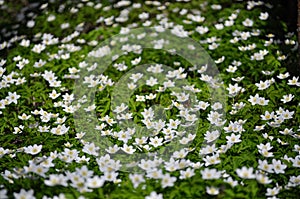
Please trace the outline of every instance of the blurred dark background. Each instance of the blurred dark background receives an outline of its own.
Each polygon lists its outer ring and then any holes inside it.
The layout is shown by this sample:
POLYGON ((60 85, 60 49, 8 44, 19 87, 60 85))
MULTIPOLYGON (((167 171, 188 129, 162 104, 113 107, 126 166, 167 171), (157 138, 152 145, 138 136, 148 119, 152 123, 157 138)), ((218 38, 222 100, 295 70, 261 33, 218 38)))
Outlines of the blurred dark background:
MULTIPOLYGON (((74 3, 81 2, 77 0, 69 1, 71 0, 66 1, 60 0, 48 0, 50 1, 42 0, 3 0, 6 2, 2 5, 0 5, 0 29, 2 30, 4 29, 17 28, 12 25, 16 24, 20 24, 24 23, 28 17, 28 13, 37 13, 42 11, 38 8, 43 4, 48 3, 48 8, 51 7, 51 9, 57 10, 62 3, 66 3, 70 2, 74 3)), ((273 19, 277 19, 269 25, 274 28, 274 31, 280 31, 278 24, 281 21, 285 22, 288 26, 288 31, 296 33, 297 25, 297 0, 265 0, 264 2, 272 5, 273 6, 271 14, 273 19)), ((0 42, 4 39, 3 31, 1 31, 0 42)), ((228 0, 229 3, 235 2, 232 0, 228 0)), ((94 2, 100 2, 96 1, 90 0, 94 2)))

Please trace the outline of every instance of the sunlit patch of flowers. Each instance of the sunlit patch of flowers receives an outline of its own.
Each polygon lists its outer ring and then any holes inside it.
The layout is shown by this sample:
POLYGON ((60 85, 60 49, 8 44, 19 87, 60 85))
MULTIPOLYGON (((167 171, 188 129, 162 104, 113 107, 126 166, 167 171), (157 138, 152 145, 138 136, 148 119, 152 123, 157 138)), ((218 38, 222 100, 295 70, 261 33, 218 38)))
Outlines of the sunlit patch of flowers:
MULTIPOLYGON (((79 2, 58 3, 54 1, 36 4, 40 11, 26 13, 26 19, 18 23, 16 28, 3 30, 4 39, 0 40, 0 52, 8 55, 0 57, 0 119, 1 125, 0 168, 0 198, 147 198, 209 198, 213 196, 232 198, 292 198, 297 196, 300 183, 300 145, 299 106, 300 86, 299 75, 285 69, 286 62, 298 46, 293 33, 286 33, 283 41, 279 40, 274 33, 269 31, 267 23, 272 17, 270 7, 262 1, 236 2, 229 7, 202 0, 178 0, 174 2, 146 1, 140 4, 124 0, 113 3, 83 0, 79 2), (179 38, 190 37, 203 46, 218 67, 225 87, 223 96, 227 103, 212 102, 207 85, 218 88, 214 78, 205 73, 210 69, 207 65, 193 66, 171 52, 167 54, 159 51, 169 40, 154 40, 152 52, 137 45, 126 44, 130 30, 139 27, 152 27, 158 33, 168 30, 179 38), (85 96, 79 97, 73 93, 75 81, 83 78, 83 85, 97 90, 93 103, 83 109, 86 113, 95 113, 99 123, 93 127, 99 138, 109 138, 114 144, 104 150, 95 143, 86 140, 89 129, 79 131, 74 124, 74 114, 90 100, 85 96), (120 103, 113 107, 111 95, 121 77, 139 65, 149 63, 146 75, 140 72, 132 73, 126 83, 126 89, 133 92, 128 103, 120 103), (115 55, 109 68, 102 74, 93 74, 100 63, 89 64, 85 59, 89 57, 101 58, 111 53, 111 47, 122 42, 122 56, 115 55), (122 161, 113 158, 119 153, 124 153, 128 159, 134 154, 145 153, 151 158, 143 158, 129 166, 139 168, 126 173, 122 161), (168 160, 152 155, 177 139, 181 148, 171 152, 168 160), (136 127, 121 128, 117 125, 131 121, 144 127, 152 135, 135 136, 139 133, 136 127), (105 47, 94 49, 96 45, 116 34, 124 35, 120 41, 113 41, 105 47), (166 118, 156 116, 152 104, 163 104, 166 118), (178 87, 177 80, 185 80, 189 83, 176 92, 171 89, 178 87), (198 129, 191 133, 183 130, 193 124, 198 124, 198 129), (27 28, 28 35, 20 34, 17 28, 22 25, 27 28), (166 71, 163 65, 173 66, 174 71, 166 71), (190 99, 193 94, 197 98, 191 108, 190 99), (161 84, 159 76, 163 72, 167 75, 161 84), (283 43, 288 51, 280 50, 283 43), (89 75, 82 77, 83 71, 87 71, 89 75)), ((11 6, 8 1, 0 0, 1 10, 5 11, 11 6)), ((136 36, 139 41, 145 39, 147 33, 136 36)), ((195 46, 188 46, 191 53, 195 46)))

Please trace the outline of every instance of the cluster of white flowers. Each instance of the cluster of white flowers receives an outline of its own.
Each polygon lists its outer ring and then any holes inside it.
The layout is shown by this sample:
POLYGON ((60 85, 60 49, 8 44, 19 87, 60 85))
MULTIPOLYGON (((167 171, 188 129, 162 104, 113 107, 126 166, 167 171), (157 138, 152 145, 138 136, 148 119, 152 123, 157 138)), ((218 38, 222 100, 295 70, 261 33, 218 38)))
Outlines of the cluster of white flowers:
MULTIPOLYGON (((45 25, 54 26, 61 31, 72 32, 60 38, 53 33, 39 32, 32 38, 3 30, 11 38, 0 43, 0 50, 9 50, 17 44, 21 50, 19 55, 0 60, 0 114, 4 119, 0 134, 11 134, 13 144, 21 142, 22 147, 17 146, 11 149, 11 144, 4 143, 0 150, 0 161, 16 161, 20 154, 32 157, 27 163, 19 168, 8 168, 1 172, 1 176, 11 184, 20 179, 40 178, 46 187, 62 186, 72 188, 83 194, 113 184, 118 187, 128 186, 128 178, 134 190, 144 190, 146 199, 159 199, 164 197, 164 193, 146 187, 150 181, 167 190, 184 181, 201 177, 207 195, 219 195, 223 188, 214 180, 220 180, 232 187, 243 185, 254 180, 261 184, 267 198, 276 198, 281 191, 300 186, 300 174, 291 172, 300 168, 300 146, 296 144, 300 137, 299 117, 298 90, 300 86, 299 77, 291 74, 283 68, 270 68, 272 56, 277 63, 289 57, 279 52, 273 53, 273 48, 276 44, 275 35, 269 34, 258 43, 258 36, 263 36, 260 30, 253 28, 269 19, 269 12, 261 12, 256 16, 245 18, 238 8, 213 24, 205 23, 208 19, 205 15, 207 10, 216 13, 223 11, 222 5, 211 4, 207 1, 192 9, 176 7, 179 3, 186 3, 190 0, 177 0, 176 5, 170 2, 148 1, 139 3, 123 0, 110 5, 83 0, 67 9, 65 4, 60 5, 57 15, 67 13, 74 17, 86 7, 100 14, 96 22, 96 32, 102 29, 117 28, 122 37, 119 41, 111 40, 108 45, 86 51, 98 45, 102 37, 86 36, 84 20, 75 27, 68 20, 58 24, 59 17, 47 10, 48 3, 40 5, 45 25), (210 73, 209 63, 187 68, 178 60, 171 63, 176 69, 168 71, 162 64, 152 63, 146 67, 147 74, 140 71, 131 72, 123 90, 129 93, 142 89, 141 84, 145 85, 149 92, 134 93, 131 97, 131 102, 122 101, 111 109, 111 113, 102 114, 103 107, 97 102, 84 106, 89 100, 86 95, 78 97, 72 93, 69 82, 73 80, 83 79, 82 88, 96 89, 100 96, 107 96, 107 92, 114 86, 118 86, 114 76, 110 74, 93 74, 102 63, 85 61, 84 58, 102 59, 114 52, 113 47, 120 44, 120 52, 112 57, 112 69, 118 73, 124 73, 146 61, 142 46, 128 42, 133 36, 130 32, 132 28, 151 26, 156 32, 152 35, 143 32, 135 37, 141 41, 167 30, 179 38, 195 37, 215 59, 214 63, 221 67, 226 77, 226 89, 223 98, 228 98, 228 105, 206 99, 205 85, 219 89, 218 83, 210 73), (87 113, 100 112, 98 124, 94 128, 102 139, 114 140, 114 144, 106 148, 104 155, 101 147, 95 143, 84 140, 89 130, 76 132, 72 123, 72 114, 81 108, 87 113), (144 152, 148 153, 150 158, 143 158, 131 164, 142 171, 124 175, 122 169, 125 165, 117 157, 118 152, 128 159, 134 155, 144 152), (234 166, 220 169, 221 165, 233 163, 227 159, 244 152, 251 148, 254 157, 251 163, 234 162, 234 166), (163 109, 170 115, 166 118, 157 115, 153 107, 148 105, 160 102, 162 95, 168 95, 169 105, 163 109), (172 151, 166 160, 151 154, 174 142, 178 142, 179 149, 172 151), (244 70, 248 67, 263 74, 259 79, 250 79, 244 70), (123 129, 119 126, 136 120, 143 128, 144 134, 140 136, 140 129, 133 125, 123 129), (226 49, 235 49, 238 54, 233 57, 217 52, 226 45, 226 49), (200 124, 203 129, 192 131, 186 130, 199 122, 205 122, 200 124), (53 150, 52 144, 52 140, 59 140, 58 148, 53 150), (179 85, 178 82, 191 80, 189 85, 179 85), (135 13, 137 20, 131 19, 131 13, 135 13), (261 64, 267 64, 266 68, 261 69, 261 64), (153 13, 149 12, 153 7, 157 11, 153 13), (199 147, 201 138, 205 144, 199 147), (189 147, 196 140, 196 146, 189 147), (205 129, 206 125, 214 128, 205 129), (32 139, 35 135, 39 139, 32 139), (228 115, 223 114, 224 109, 228 115)), ((9 194, 3 182, 0 186, 0 198, 35 198, 33 189, 22 189, 9 194)), ((154 49, 162 49, 172 43, 167 37, 150 42, 154 49)), ((29 14, 26 24, 29 29, 38 27, 38 16, 29 14)), ((247 1, 245 10, 251 10, 264 4, 262 1, 247 1)), ((287 34, 283 43, 293 48, 299 44, 287 34)), ((192 55, 195 46, 191 44, 188 48, 192 55)), ((64 193, 52 198, 67 198, 64 193)), ((177 51, 169 48, 169 52, 172 56, 177 51)), ((5 5, 5 1, 0 0, 0 6, 5 5)), ((46 194, 43 199, 51 199, 46 194)))

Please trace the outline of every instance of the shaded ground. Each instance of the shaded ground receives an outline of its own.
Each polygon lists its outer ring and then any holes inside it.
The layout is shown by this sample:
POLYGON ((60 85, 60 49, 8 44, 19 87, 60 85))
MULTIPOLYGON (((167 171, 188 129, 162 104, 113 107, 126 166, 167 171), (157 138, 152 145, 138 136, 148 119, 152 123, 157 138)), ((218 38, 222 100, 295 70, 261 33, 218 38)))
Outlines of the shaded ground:
MULTIPOLYGON (((27 37, 31 37, 35 34, 25 26, 29 18, 34 18, 34 16, 43 11, 38 8, 43 4, 47 4, 48 10, 55 12, 59 12, 61 3, 61 1, 57 0, 44 1, 32 0, 8 0, 6 4, 10 6, 2 6, 1 10, 2 15, 0 15, 0 42, 8 41, 9 39, 13 38, 16 34, 21 35, 26 34, 27 37)), ((284 40, 284 35, 287 31, 292 33, 297 34, 297 1, 293 0, 288 0, 284 1, 278 0, 269 0, 265 2, 268 2, 272 8, 270 14, 271 22, 267 26, 269 32, 275 34, 280 40, 284 40), (282 28, 283 25, 286 28, 282 28)), ((297 53, 293 53, 293 56, 288 57, 285 63, 284 63, 288 70, 292 75, 298 76, 300 73, 300 67, 298 64, 298 57, 297 53)), ((85 33, 93 28, 95 24, 91 22, 85 24, 85 33)), ((224 7, 230 7, 231 5, 228 1, 219 1, 218 3, 222 4, 222 2, 224 7)), ((288 50, 283 43, 282 48, 283 54, 288 54, 290 53, 285 51, 288 50)), ((81 2, 76 0, 77 1, 71 1, 73 5, 77 2, 81 2)), ((5 53, 4 56, 8 53, 2 51, 0 54, 5 53)), ((100 1, 105 2, 109 4, 109 1, 100 1)), ((98 1, 92 1, 95 2, 100 2, 98 1)))

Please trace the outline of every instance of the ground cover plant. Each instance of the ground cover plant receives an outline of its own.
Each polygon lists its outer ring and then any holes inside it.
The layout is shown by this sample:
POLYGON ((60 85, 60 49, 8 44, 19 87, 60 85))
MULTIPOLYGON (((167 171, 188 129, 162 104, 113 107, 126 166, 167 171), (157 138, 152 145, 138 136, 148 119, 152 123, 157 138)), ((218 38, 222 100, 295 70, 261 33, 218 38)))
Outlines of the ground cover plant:
POLYGON ((298 45, 295 34, 289 31, 286 25, 271 14, 275 5, 261 1, 219 1, 191 0, 163 1, 65 1, 33 2, 0 0, 1 11, 0 66, 0 198, 148 198, 298 198, 300 180, 300 117, 300 80, 294 62, 298 45))

